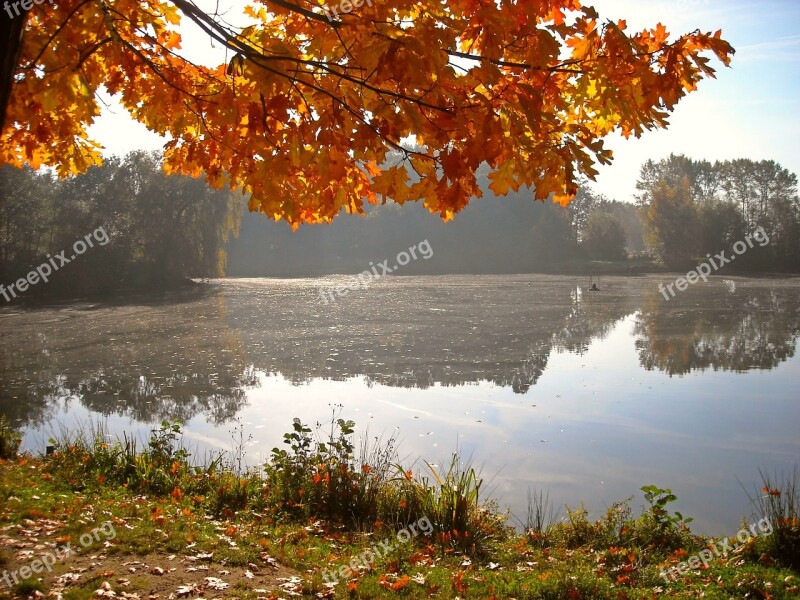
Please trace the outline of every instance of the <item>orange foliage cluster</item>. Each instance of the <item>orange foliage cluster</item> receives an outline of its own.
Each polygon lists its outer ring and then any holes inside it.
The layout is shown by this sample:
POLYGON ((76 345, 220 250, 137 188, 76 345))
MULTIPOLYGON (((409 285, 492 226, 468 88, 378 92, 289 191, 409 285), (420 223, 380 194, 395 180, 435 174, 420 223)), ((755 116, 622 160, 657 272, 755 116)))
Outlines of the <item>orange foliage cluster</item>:
MULTIPOLYGON (((363 203, 420 201, 447 220, 480 193, 474 171, 484 162, 491 167, 492 190, 499 195, 530 185, 536 198, 567 203, 576 191, 580 175, 595 176, 595 164, 612 160, 602 140, 615 130, 626 136, 666 125, 669 111, 706 76, 713 76, 706 50, 728 65, 734 49, 716 33, 695 32, 672 39, 663 26, 628 34, 625 21, 607 22, 577 0, 538 0, 511 3, 468 0, 394 0, 367 4, 331 23, 324 15, 321 0, 297 0, 297 5, 254 0, 245 10, 252 24, 220 41, 235 53, 229 63, 211 67, 195 64, 180 55, 179 23, 187 15, 203 20, 186 0, 63 0, 54 5, 35 5, 30 14, 5 129, 0 136, 0 163, 54 165, 62 176, 83 171, 100 160, 100 149, 86 131, 101 111, 97 93, 103 87, 119 98, 132 117, 165 137, 165 167, 170 171, 205 177, 216 187, 228 185, 251 195, 250 208, 292 223, 329 221, 341 211, 362 212, 363 203)), ((210 17, 205 26, 217 32, 210 17)))

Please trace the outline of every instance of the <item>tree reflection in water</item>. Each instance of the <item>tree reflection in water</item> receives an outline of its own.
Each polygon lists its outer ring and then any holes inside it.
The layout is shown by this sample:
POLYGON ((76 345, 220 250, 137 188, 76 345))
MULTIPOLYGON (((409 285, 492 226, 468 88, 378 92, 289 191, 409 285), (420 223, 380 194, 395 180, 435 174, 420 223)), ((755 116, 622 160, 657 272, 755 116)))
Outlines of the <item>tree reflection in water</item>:
POLYGON ((605 278, 601 292, 586 293, 588 286, 566 276, 391 277, 365 292, 353 293, 327 308, 318 303, 318 280, 231 280, 203 290, 152 300, 0 312, 4 344, 0 357, 0 412, 17 422, 34 425, 46 421, 61 407, 76 403, 97 415, 121 415, 141 422, 202 416, 217 425, 234 418, 247 402, 247 389, 258 384, 259 373, 278 374, 299 386, 316 379, 343 381, 361 376, 367 383, 427 389, 433 386, 458 386, 487 381, 523 394, 538 382, 553 352, 585 353, 593 341, 604 338, 623 318, 636 312, 633 339, 643 368, 677 374, 706 369, 741 371, 773 368, 793 355, 800 325, 800 288, 790 281, 742 280, 730 287, 719 281, 691 288, 667 303, 658 292, 654 278, 605 278))

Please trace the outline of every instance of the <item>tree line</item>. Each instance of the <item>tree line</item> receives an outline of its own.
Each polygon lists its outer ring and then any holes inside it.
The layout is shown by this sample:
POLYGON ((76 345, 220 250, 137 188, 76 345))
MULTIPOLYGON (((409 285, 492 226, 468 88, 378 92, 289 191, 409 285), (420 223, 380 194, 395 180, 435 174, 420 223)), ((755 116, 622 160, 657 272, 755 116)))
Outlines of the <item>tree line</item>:
POLYGON ((742 159, 714 162, 695 160, 682 155, 671 155, 657 162, 649 160, 642 166, 637 186, 637 202, 640 209, 645 241, 653 257, 669 267, 680 268, 706 255, 726 251, 730 254, 733 245, 755 231, 764 230, 770 243, 752 249, 737 259, 737 267, 754 271, 800 271, 800 205, 797 176, 774 161, 742 159))
POLYGON ((246 209, 242 196, 210 188, 203 180, 163 174, 159 154, 134 152, 124 157, 113 157, 82 175, 59 180, 48 170, 0 168, 0 282, 11 283, 55 253, 102 226, 111 242, 81 256, 58 272, 38 294, 95 293, 130 288, 165 288, 192 277, 239 276, 308 276, 362 272, 370 262, 390 258, 413 243, 427 239, 434 251, 434 260, 411 262, 397 274, 482 273, 644 271, 661 267, 680 269, 730 247, 760 227, 768 234, 769 244, 750 249, 734 266, 740 271, 800 271, 800 212, 796 176, 773 161, 736 160, 712 163, 677 155, 643 164, 638 181, 636 204, 606 199, 584 183, 569 206, 531 201, 531 191, 524 188, 500 198, 491 193, 488 169, 478 171, 477 179, 484 197, 473 201, 450 222, 442 223, 417 202, 368 206, 365 218, 336 219, 332 224, 303 226, 297 231, 246 209))
POLYGON ((58 179, 48 170, 18 169, 6 166, 0 169, 0 282, 11 283, 45 261, 47 256, 72 247, 74 242, 102 227, 110 240, 107 244, 90 250, 54 273, 46 286, 37 286, 36 292, 44 295, 75 294, 94 294, 121 289, 164 288, 191 277, 210 277, 223 275, 225 266, 225 243, 231 233, 235 233, 241 216, 242 196, 212 189, 203 180, 184 176, 168 176, 162 171, 160 157, 156 153, 133 152, 123 157, 112 157, 80 176, 58 179))
POLYGON ((422 240, 428 239, 435 254, 431 260, 413 262, 396 272, 402 274, 559 272, 581 269, 591 260, 610 261, 624 260, 628 254, 639 255, 645 250, 637 207, 633 204, 609 200, 584 185, 573 202, 566 207, 550 202, 533 202, 531 190, 523 188, 499 198, 489 188, 488 170, 481 169, 476 177, 484 197, 474 199, 449 222, 443 223, 418 202, 408 202, 401 206, 394 203, 365 207, 366 217, 339 219, 325 225, 305 225, 295 231, 258 213, 248 213, 243 216, 239 237, 228 244, 228 275, 246 277, 271 276, 279 277, 316 276, 334 273, 358 273, 369 267, 369 262, 395 258, 396 253, 422 240))
POLYGON ((412 262, 397 274, 567 272, 623 272, 691 268, 711 253, 730 252, 733 245, 763 227, 770 243, 753 248, 724 269, 741 272, 797 272, 800 268, 800 209, 796 176, 774 161, 740 160, 711 162, 673 155, 659 161, 647 160, 640 169, 635 203, 607 199, 583 182, 575 199, 565 207, 549 202, 532 202, 532 192, 524 187, 501 198, 492 193, 487 171, 479 170, 477 180, 484 197, 473 200, 447 224, 432 218, 420 204, 366 206, 366 219, 339 219, 331 224, 305 226, 296 232, 257 213, 244 215, 240 236, 229 243, 229 276, 316 276, 331 273, 353 273, 363 271, 371 260, 382 260, 418 241, 428 239, 435 253, 434 260, 412 262))

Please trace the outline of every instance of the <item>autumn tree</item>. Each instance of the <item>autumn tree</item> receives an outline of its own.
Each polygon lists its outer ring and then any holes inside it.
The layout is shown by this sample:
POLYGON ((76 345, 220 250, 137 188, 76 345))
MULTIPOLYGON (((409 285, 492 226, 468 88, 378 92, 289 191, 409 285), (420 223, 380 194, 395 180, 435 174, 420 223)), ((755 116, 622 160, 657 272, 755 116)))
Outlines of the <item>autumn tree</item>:
POLYGON ((697 208, 692 199, 688 178, 672 186, 665 180, 659 181, 653 186, 652 199, 643 211, 643 220, 646 242, 657 259, 668 266, 680 269, 692 260, 699 252, 699 222, 697 216, 697 208))
POLYGON ((163 163, 168 171, 204 177, 217 188, 227 185, 249 194, 250 208, 293 223, 329 221, 342 211, 362 212, 363 201, 419 201, 446 220, 481 193, 474 174, 480 165, 488 164, 495 194, 530 186, 535 197, 566 203, 576 193, 578 176, 595 177, 595 164, 612 160, 603 140, 614 131, 629 136, 667 125, 667 117, 678 101, 713 72, 707 50, 727 65, 734 50, 719 34, 696 31, 673 39, 663 25, 629 34, 624 21, 610 22, 576 0, 452 0, 445 3, 429 0, 353 3, 354 11, 327 18, 321 0, 256 0, 244 8, 251 25, 235 29, 218 15, 204 13, 190 0, 63 0, 35 5, 12 23, 27 19, 21 49, 4 21, 4 49, 19 55, 14 73, 0 72, 0 87, 14 81, 0 140, 0 163, 55 166, 61 176, 84 171, 100 161, 100 150, 86 131, 101 110, 97 94, 103 89, 116 96, 135 119, 166 138, 163 163), (215 66, 199 65, 181 51, 180 23, 187 17, 229 52, 230 60, 215 66), (390 151, 399 152, 399 160, 388 160, 390 151))
POLYGON ((712 163, 705 160, 696 160, 683 155, 670 154, 667 158, 658 161, 648 160, 642 165, 636 187, 637 191, 635 197, 639 206, 646 206, 651 201, 655 188, 662 183, 672 186, 682 185, 684 181, 688 181, 689 189, 692 198, 698 202, 712 201, 717 198, 722 189, 724 176, 722 167, 720 162, 712 163))

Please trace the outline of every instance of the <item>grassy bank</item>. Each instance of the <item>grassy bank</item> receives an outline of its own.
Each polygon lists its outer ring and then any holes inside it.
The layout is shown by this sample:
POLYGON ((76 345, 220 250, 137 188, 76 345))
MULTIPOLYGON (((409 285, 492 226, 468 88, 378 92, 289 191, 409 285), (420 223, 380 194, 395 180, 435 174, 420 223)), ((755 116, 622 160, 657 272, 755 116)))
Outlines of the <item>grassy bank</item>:
POLYGON ((743 536, 713 540, 691 533, 688 519, 670 509, 674 495, 651 485, 643 488, 649 506, 634 516, 629 500, 614 504, 601 519, 591 519, 583 508, 569 509, 558 519, 543 493, 532 494, 525 532, 511 529, 497 507, 483 497, 480 477, 456 457, 443 471, 426 465, 423 472, 412 472, 397 463, 393 438, 354 446, 354 423, 333 417, 328 427, 311 428, 297 421, 265 466, 255 469, 244 467, 242 450, 197 462, 182 445, 179 425, 164 423, 146 440, 110 440, 99 430, 62 434, 47 456, 17 455, 16 432, 0 424, 0 595, 33 596, 59 592, 64 598, 123 597, 373 598, 402 596, 412 598, 596 598, 705 597, 800 598, 798 481, 796 475, 778 481, 765 477, 763 494, 753 499, 756 512, 743 536))

